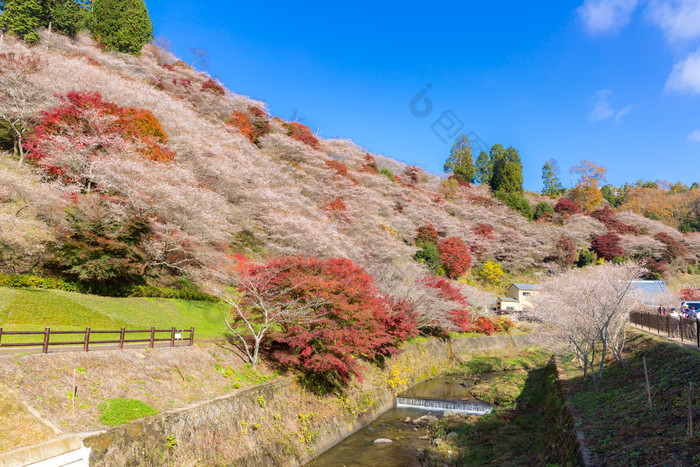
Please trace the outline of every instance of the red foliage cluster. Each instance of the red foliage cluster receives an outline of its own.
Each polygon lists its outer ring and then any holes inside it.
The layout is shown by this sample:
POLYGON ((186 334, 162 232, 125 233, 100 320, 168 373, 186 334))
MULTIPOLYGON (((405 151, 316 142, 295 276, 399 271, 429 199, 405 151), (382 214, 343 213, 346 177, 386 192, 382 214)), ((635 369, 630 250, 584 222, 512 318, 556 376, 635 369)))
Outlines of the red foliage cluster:
POLYGON ((561 198, 557 203, 554 208, 555 212, 561 215, 571 215, 576 214, 582 212, 580 207, 576 203, 571 200, 567 198, 561 198))
POLYGON ((693 301, 700 300, 700 289, 695 289, 685 288, 680 291, 680 294, 681 300, 686 301, 693 301))
POLYGON ((7 53, 0 53, 0 73, 5 69, 9 69, 13 71, 19 71, 23 73, 34 73, 40 70, 44 65, 44 63, 39 55, 34 53, 24 54, 16 54, 12 52, 7 53))
POLYGON ((448 237, 439 243, 437 246, 440 258, 440 262, 443 267, 448 278, 457 278, 469 269, 471 263, 469 249, 459 237, 448 237))
POLYGON ((419 242, 437 244, 439 238, 438 233, 432 224, 428 222, 418 228, 415 240, 416 245, 419 242))
POLYGON ((268 116, 265 112, 258 108, 253 106, 248 106, 248 113, 238 111, 234 111, 231 115, 227 123, 229 125, 234 126, 252 143, 258 144, 259 138, 270 132, 269 121, 268 116))
POLYGON ((686 256, 688 253, 686 246, 676 240, 668 234, 664 232, 659 232, 653 237, 657 240, 665 245, 665 248, 661 258, 666 261, 672 261, 678 258, 686 256))
POLYGON ((469 230, 477 236, 490 240, 493 240, 495 237, 494 232, 494 228, 492 225, 484 224, 478 224, 469 230))
POLYGON ((200 89, 204 92, 209 92, 217 95, 221 95, 221 96, 225 95, 225 91, 223 87, 216 82, 211 78, 210 78, 202 84, 200 89))
POLYGON ((337 198, 327 203, 324 207, 326 212, 329 216, 334 215, 339 218, 348 222, 353 222, 352 216, 347 212, 347 208, 344 202, 341 198, 337 198))
POLYGON ((245 113, 238 111, 234 111, 231 115, 229 121, 228 119, 227 125, 233 126, 237 128, 242 135, 245 136, 252 144, 255 140, 255 130, 248 117, 245 113))
POLYGON ((494 207, 497 203, 491 198, 485 197, 480 195, 467 192, 465 195, 468 200, 474 204, 486 207, 494 207))
POLYGON ((594 238, 591 243, 591 249, 596 252, 598 256, 607 259, 605 260, 610 260, 616 257, 624 257, 624 250, 620 244, 621 238, 616 233, 608 232, 607 234, 601 235, 594 238))
POLYGON ((303 143, 315 149, 320 149, 320 143, 318 139, 314 136, 312 132, 307 126, 302 124, 298 122, 289 122, 283 124, 287 131, 287 135, 294 139, 303 143))
MULTIPOLYGON (((111 103, 103 101, 101 95, 95 92, 69 92, 62 100, 62 105, 42 113, 25 142, 25 147, 29 152, 28 158, 38 162, 50 155, 48 145, 56 137, 67 136, 75 140, 76 145, 85 144, 79 142, 79 137, 98 137, 103 139, 94 149, 94 156, 107 149, 105 141, 115 141, 119 139, 137 143, 138 150, 149 160, 158 161, 170 161, 176 156, 164 147, 168 140, 168 136, 156 117, 149 110, 134 108, 123 108, 111 103), (94 113, 105 116, 117 117, 105 128, 99 128, 100 134, 94 134, 98 130, 90 124, 90 115, 94 113)), ((64 171, 59 167, 47 166, 50 172, 59 175, 64 171)))
POLYGON ((639 264, 643 267, 648 271, 644 276, 645 279, 654 280, 659 279, 667 270, 667 263, 662 260, 657 260, 651 257, 641 258, 639 264))
POLYGON ((575 246, 569 237, 562 235, 558 241, 556 245, 554 254, 555 258, 560 264, 565 265, 569 265, 573 264, 576 258, 576 248, 575 246))
MULTIPOLYGON (((441 298, 458 303, 462 306, 450 311, 450 318, 456 326, 457 326, 463 331, 469 331, 471 328, 471 313, 469 308, 471 305, 463 294, 448 281, 434 277, 427 281, 428 286, 437 290, 441 298)), ((439 328, 440 323, 436 323, 434 327, 439 328)), ((443 333, 447 330, 440 329, 443 333)))
POLYGON ((471 323, 471 331, 474 332, 490 335, 495 332, 495 327, 493 321, 487 318, 482 316, 475 319, 473 323, 471 323))
POLYGON ((403 173, 407 181, 406 184, 409 186, 414 186, 418 184, 419 180, 419 170, 417 167, 409 165, 404 169, 403 173))
POLYGON ((337 375, 346 382, 352 375, 361 376, 357 358, 372 360, 397 352, 400 341, 414 336, 418 333, 408 302, 395 303, 378 292, 371 277, 360 267, 345 258, 336 258, 324 260, 305 257, 287 257, 270 261, 265 265, 251 268, 246 275, 253 281, 260 277, 259 286, 266 301, 272 306, 276 303, 309 303, 315 299, 322 299, 312 318, 283 323, 279 332, 274 334, 271 356, 281 364, 333 379, 337 375))
POLYGON ((331 169, 335 170, 337 174, 343 177, 348 177, 348 168, 342 163, 338 161, 334 160, 327 160, 326 162, 325 160, 325 165, 331 169))
POLYGON ((628 234, 639 235, 639 229, 637 226, 623 223, 617 219, 614 212, 609 206, 605 206, 604 208, 590 212, 590 215, 605 225, 610 230, 622 234, 628 234))
POLYGON ((375 173, 379 173, 379 169, 377 166, 376 160, 371 155, 367 153, 365 156, 365 160, 364 164, 360 167, 359 171, 362 172, 375 173))
POLYGON ((185 78, 173 78, 172 83, 177 86, 182 87, 188 90, 192 88, 192 84, 190 80, 185 78))

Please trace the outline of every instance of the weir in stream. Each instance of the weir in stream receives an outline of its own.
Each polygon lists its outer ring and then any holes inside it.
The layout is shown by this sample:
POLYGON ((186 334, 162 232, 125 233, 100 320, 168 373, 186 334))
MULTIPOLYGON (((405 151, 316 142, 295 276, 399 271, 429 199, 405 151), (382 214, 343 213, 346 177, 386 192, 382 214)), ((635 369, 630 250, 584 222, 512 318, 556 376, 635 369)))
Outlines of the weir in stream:
POLYGON ((493 406, 477 400, 469 393, 469 387, 473 384, 473 380, 467 380, 454 376, 442 376, 417 384, 397 397, 396 407, 383 415, 366 427, 360 430, 310 462, 309 466, 377 467, 382 466, 411 467, 420 466, 419 455, 430 445, 424 429, 430 419, 420 417, 440 417, 444 411, 449 411, 474 415, 481 415, 491 412, 493 406))

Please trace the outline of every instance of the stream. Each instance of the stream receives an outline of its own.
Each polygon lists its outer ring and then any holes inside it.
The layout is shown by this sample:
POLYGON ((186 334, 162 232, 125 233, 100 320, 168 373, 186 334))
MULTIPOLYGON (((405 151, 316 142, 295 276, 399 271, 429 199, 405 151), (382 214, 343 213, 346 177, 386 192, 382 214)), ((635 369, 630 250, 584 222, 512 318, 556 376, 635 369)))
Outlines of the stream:
MULTIPOLYGON (((412 387, 397 397, 397 406, 313 460, 307 465, 315 467, 336 466, 340 467, 361 466, 366 467, 377 466, 420 466, 418 459, 421 452, 429 446, 425 428, 406 421, 409 417, 412 421, 427 415, 440 418, 445 410, 481 415, 490 412, 492 407, 485 403, 476 400, 469 392, 469 388, 474 382, 474 377, 466 379, 456 376, 441 376, 420 383, 412 387), (374 442, 377 440, 391 440, 391 442, 374 442), (460 384, 466 381, 467 387, 460 384)), ((488 375, 478 375, 480 379, 488 378, 488 375)))

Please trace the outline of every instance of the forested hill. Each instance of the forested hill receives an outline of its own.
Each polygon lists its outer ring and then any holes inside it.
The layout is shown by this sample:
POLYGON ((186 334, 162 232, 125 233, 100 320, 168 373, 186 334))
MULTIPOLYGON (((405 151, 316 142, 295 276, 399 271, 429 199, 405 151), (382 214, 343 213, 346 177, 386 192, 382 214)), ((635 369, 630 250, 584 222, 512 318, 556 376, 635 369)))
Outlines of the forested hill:
POLYGON ((489 299, 475 287, 494 289, 505 273, 513 275, 550 273, 604 259, 620 261, 626 258, 642 259, 655 277, 676 269, 697 273, 700 233, 680 234, 676 229, 633 213, 595 207, 592 212, 581 212, 581 204, 527 194, 526 206, 517 192, 493 197, 487 185, 471 186, 454 177, 446 179, 366 150, 345 139, 321 139, 300 122, 287 122, 269 114, 264 103, 226 90, 220 83, 149 43, 139 56, 101 50, 86 34, 72 38, 43 30, 35 47, 8 35, 0 46, 0 87, 5 150, 0 155, 0 273, 31 274, 90 284, 146 283, 172 287, 211 269, 222 275, 243 262, 287 255, 348 258, 365 267, 385 293, 436 309, 444 296, 435 291, 433 275, 456 279, 474 305, 489 299), (528 209, 536 212, 537 220, 529 220, 528 209), (12 130, 21 127, 21 139, 12 130))

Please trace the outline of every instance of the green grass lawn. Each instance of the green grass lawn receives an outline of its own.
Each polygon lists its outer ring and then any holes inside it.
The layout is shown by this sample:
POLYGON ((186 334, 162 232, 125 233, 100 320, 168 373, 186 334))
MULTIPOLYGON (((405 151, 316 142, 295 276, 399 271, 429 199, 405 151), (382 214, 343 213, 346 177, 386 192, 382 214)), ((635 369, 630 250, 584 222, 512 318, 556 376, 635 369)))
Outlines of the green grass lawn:
MULTIPOLYGON (((46 326, 54 330, 79 330, 89 326, 93 329, 113 330, 122 327, 129 329, 147 329, 152 326, 163 329, 195 327, 195 338, 219 338, 226 329, 224 317, 229 308, 227 304, 204 301, 191 301, 172 299, 148 298, 118 298, 106 297, 54 290, 4 288, 0 287, 0 327, 7 331, 43 331, 46 326)), ((2 342, 19 342, 20 336, 3 336, 2 342)), ((26 336, 23 341, 36 341, 38 336, 26 336)))

